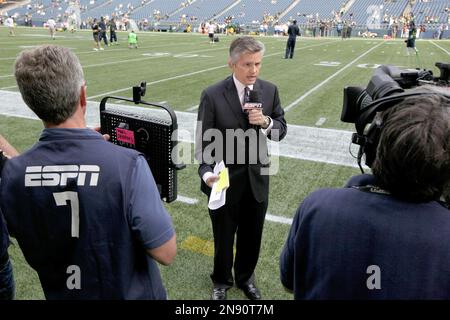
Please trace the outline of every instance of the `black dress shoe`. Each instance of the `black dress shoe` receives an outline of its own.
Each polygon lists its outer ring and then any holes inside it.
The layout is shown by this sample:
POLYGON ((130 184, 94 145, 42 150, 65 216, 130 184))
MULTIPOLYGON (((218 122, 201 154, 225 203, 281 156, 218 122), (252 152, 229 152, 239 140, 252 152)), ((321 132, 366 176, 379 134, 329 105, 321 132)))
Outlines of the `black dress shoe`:
POLYGON ((227 289, 223 288, 214 287, 213 290, 211 298, 213 300, 226 300, 226 290, 227 289))
POLYGON ((249 284, 241 287, 239 288, 244 292, 248 299, 253 300, 259 300, 261 299, 261 295, 259 289, 253 284, 249 284))

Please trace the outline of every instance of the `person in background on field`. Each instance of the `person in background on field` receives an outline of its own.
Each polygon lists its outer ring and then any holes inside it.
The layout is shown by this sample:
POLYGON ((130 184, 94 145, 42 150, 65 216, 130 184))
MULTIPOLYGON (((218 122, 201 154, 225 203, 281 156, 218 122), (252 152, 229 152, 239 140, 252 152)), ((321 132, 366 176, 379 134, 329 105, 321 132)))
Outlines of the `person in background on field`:
POLYGON ((288 31, 288 37, 285 54, 285 59, 291 58, 289 59, 293 58, 296 41, 296 37, 300 35, 300 31, 296 20, 293 20, 291 25, 289 26, 288 31))
POLYGON ((131 30, 129 34, 128 35, 128 46, 131 50, 133 48, 137 49, 138 47, 138 39, 137 34, 133 31, 135 30, 131 30))
POLYGON ((109 23, 110 35, 110 45, 114 44, 117 45, 118 45, 117 36, 116 34, 117 26, 114 18, 112 18, 109 23))
POLYGON ((5 21, 5 26, 7 26, 9 31, 9 36, 15 36, 14 27, 15 24, 13 19, 12 16, 9 16, 5 21))
POLYGON ((107 33, 107 29, 106 22, 104 17, 101 17, 101 19, 98 25, 99 27, 99 42, 104 41, 105 46, 108 46, 107 33))
POLYGON ((94 48, 95 51, 102 50, 104 50, 99 39, 100 32, 99 25, 96 18, 94 18, 92 26, 94 43, 95 47, 94 48))
POLYGON ((49 20, 48 18, 47 25, 49 29, 50 35, 53 40, 55 40, 55 35, 56 21, 52 18, 50 18, 49 20))
POLYGON ((208 25, 208 36, 210 40, 210 43, 214 44, 214 35, 216 26, 211 20, 208 25))
POLYGON ((414 22, 411 22, 409 26, 408 40, 405 40, 406 44, 407 55, 409 56, 410 55, 410 51, 413 53, 417 54, 419 52, 418 51, 415 45, 417 30, 415 26, 414 22))

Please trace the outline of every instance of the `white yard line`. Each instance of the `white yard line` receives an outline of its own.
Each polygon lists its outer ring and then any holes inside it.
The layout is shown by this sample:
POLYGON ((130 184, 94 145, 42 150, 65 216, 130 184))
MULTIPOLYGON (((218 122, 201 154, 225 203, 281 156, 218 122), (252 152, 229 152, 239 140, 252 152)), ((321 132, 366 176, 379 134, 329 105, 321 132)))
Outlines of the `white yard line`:
POLYGON ((177 195, 177 197, 176 201, 178 201, 188 204, 196 204, 200 201, 198 199, 186 197, 181 195, 177 195))
MULTIPOLYGON (((198 74, 218 69, 223 68, 228 66, 226 65, 221 65, 223 66, 219 66, 205 69, 193 72, 175 76, 173 77, 163 79, 154 81, 147 83, 147 85, 151 85, 159 83, 177 79, 187 77, 198 74)), ((89 100, 108 95, 124 91, 130 90, 132 87, 129 87, 120 89, 112 91, 111 91, 97 95, 92 96, 88 97, 89 100)))
POLYGON ((283 224, 291 225, 293 221, 293 219, 292 218, 288 218, 281 216, 274 215, 267 213, 265 219, 269 221, 275 222, 283 224))
MULTIPOLYGON (((150 85, 168 81, 181 78, 187 77, 205 72, 214 70, 226 67, 228 67, 228 65, 223 65, 215 67, 214 67, 197 71, 172 77, 164 79, 158 80, 148 83, 150 85)), ((93 96, 88 97, 88 99, 93 99, 104 96, 124 91, 129 90, 133 87, 126 87, 128 88, 124 88, 111 91, 93 96)), ((338 42, 336 41, 329 41, 331 42, 322 43, 309 46, 300 48, 297 50, 300 50, 318 46, 326 45, 331 43, 338 42)), ((265 57, 275 56, 276 55, 282 54, 284 51, 280 52, 278 52, 267 55, 265 57)), ((188 55, 189 52, 184 53, 188 55)), ((213 50, 217 50, 215 49, 210 49, 213 50)), ((149 57, 147 58, 151 58, 153 57, 149 57)), ((82 67, 85 68, 85 66, 82 67)))
POLYGON ((376 46, 371 48, 362 54, 342 68, 317 85, 309 90, 304 94, 286 107, 284 110, 286 112, 296 106, 307 97, 312 93, 316 91, 320 88, 338 75, 345 70, 351 66, 360 59, 369 53, 383 44, 383 42, 382 42, 377 45, 376 46))
POLYGON ((448 51, 444 48, 437 44, 433 41, 430 41, 431 43, 442 50, 448 55, 450 55, 450 52, 448 51))

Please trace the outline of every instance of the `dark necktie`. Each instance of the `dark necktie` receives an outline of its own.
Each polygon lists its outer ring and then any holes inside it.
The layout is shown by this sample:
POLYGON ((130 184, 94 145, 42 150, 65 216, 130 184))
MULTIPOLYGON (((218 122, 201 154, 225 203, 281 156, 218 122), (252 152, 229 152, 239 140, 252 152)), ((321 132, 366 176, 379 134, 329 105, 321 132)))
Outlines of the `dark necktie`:
POLYGON ((244 104, 249 102, 250 100, 249 93, 250 95, 250 88, 246 86, 244 89, 244 104))

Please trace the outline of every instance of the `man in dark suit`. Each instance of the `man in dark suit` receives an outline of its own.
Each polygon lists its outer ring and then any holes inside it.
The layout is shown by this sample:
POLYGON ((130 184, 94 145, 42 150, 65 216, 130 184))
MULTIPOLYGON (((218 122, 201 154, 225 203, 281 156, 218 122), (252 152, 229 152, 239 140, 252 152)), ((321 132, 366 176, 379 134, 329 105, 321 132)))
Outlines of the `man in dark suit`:
POLYGON ((229 169, 230 186, 226 191, 226 204, 215 210, 209 210, 213 230, 215 251, 214 256, 214 268, 211 276, 214 286, 212 296, 212 300, 226 300, 226 291, 235 283, 246 295, 249 299, 260 299, 261 295, 254 282, 254 272, 259 256, 263 226, 268 203, 269 181, 268 171, 269 163, 267 144, 267 138, 277 141, 282 139, 286 135, 287 129, 276 86, 268 82, 257 79, 261 66, 265 45, 251 37, 240 37, 231 42, 228 62, 233 74, 203 91, 199 107, 196 142, 196 159, 200 162, 199 173, 201 180, 201 189, 209 198, 213 184, 220 178, 212 173, 214 165, 222 160, 229 169), (245 93, 249 90, 258 91, 262 107, 244 111, 245 93), (234 280, 232 275, 233 261, 233 247, 236 234, 236 254, 234 264, 234 280))
POLYGON ((288 59, 288 56, 291 60, 293 58, 294 50, 296 42, 296 37, 301 35, 300 34, 299 28, 297 25, 297 21, 293 20, 292 24, 288 27, 288 38, 285 55, 285 59, 288 59))

